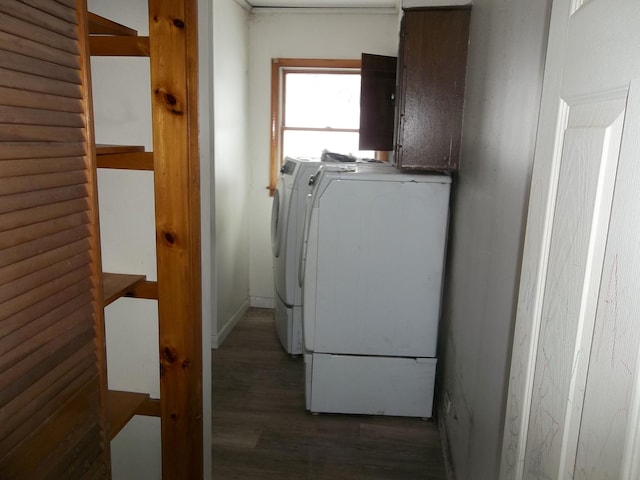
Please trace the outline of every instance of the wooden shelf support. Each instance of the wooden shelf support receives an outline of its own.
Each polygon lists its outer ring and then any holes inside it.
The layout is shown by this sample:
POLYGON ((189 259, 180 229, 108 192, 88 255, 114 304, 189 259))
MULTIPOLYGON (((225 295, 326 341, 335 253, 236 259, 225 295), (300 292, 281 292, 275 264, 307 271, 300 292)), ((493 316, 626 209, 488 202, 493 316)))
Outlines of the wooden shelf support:
POLYGON ((137 412, 137 410, 149 400, 149 394, 109 390, 107 397, 109 417, 109 438, 113 439, 137 412))
POLYGON ((139 406, 136 411, 136 415, 159 417, 161 416, 161 408, 160 399, 155 399, 149 398, 139 406))
POLYGON ((133 170, 144 170, 151 171, 154 169, 153 152, 145 152, 143 146, 117 145, 96 145, 96 162, 98 168, 124 169, 133 170))
POLYGON ((114 56, 137 57, 149 57, 150 50, 148 37, 132 36, 92 36, 89 38, 90 56, 114 56))
POLYGON ((133 29, 112 21, 93 13, 88 12, 87 16, 89 25, 89 35, 107 35, 130 36, 137 36, 137 31, 133 29))
POLYGON ((96 152, 97 156, 118 154, 135 153, 145 152, 145 147, 138 145, 123 145, 101 144, 96 144, 96 152))
POLYGON ((106 306, 118 299, 131 293, 136 286, 145 282, 146 276, 144 275, 116 274, 112 273, 103 273, 103 305, 106 306))
POLYGON ((198 68, 197 2, 193 0, 149 0, 149 30, 152 50, 150 58, 151 77, 156 227, 156 246, 158 285, 159 336, 161 369, 160 380, 163 478, 171 479, 194 479, 203 477, 203 444, 202 343, 200 229, 200 160, 198 148, 198 68))

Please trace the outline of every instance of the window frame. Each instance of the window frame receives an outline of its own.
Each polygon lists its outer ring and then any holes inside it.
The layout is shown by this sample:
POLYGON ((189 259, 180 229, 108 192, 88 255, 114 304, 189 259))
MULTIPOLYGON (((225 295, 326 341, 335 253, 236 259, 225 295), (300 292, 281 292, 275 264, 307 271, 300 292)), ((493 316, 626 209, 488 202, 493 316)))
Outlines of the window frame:
MULTIPOLYGON (((361 59, 314 59, 292 58, 273 58, 271 68, 271 103, 269 181, 268 189, 270 196, 273 196, 276 188, 279 170, 282 163, 282 153, 283 133, 286 129, 295 131, 297 127, 287 127, 283 126, 284 116, 284 105, 285 73, 329 73, 333 70, 337 73, 361 73, 361 59)), ((305 128, 304 130, 347 132, 360 131, 353 129, 331 128, 305 128)))

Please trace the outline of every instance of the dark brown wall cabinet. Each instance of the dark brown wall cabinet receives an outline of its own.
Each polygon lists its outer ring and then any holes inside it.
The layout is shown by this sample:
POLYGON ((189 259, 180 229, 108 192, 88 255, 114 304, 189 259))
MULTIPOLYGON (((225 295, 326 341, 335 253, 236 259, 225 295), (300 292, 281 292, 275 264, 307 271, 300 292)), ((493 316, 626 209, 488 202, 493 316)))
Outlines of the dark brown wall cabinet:
POLYGON ((399 168, 410 170, 454 171, 458 168, 470 13, 470 6, 469 7, 405 9, 401 27, 399 56, 396 124, 396 162, 399 168))

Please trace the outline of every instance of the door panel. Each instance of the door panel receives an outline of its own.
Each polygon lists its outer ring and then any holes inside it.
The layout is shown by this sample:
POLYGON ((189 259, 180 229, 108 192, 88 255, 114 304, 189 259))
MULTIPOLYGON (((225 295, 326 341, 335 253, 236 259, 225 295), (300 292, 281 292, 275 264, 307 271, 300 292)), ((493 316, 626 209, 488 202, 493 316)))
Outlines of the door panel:
POLYGON ((550 249, 546 288, 543 305, 534 387, 534 392, 539 392, 532 400, 528 442, 530 449, 527 459, 526 472, 538 475, 547 474, 553 479, 561 467, 571 448, 569 441, 579 430, 580 392, 584 390, 584 365, 589 349, 603 252, 620 141, 624 100, 617 99, 612 101, 591 103, 570 107, 568 126, 564 138, 550 249), (558 441, 563 447, 558 449, 548 448, 558 441))
POLYGON ((367 54, 363 53, 361 57, 361 83, 359 149, 364 150, 390 151, 394 148, 393 143, 395 112, 395 101, 397 58, 386 56, 367 54))
POLYGON ((561 0, 553 4, 547 60, 519 296, 503 449, 501 478, 630 478, 623 473, 637 471, 637 448, 640 389, 636 376, 640 339, 640 328, 637 324, 640 269, 638 251, 640 235, 640 198, 637 194, 640 122, 637 86, 640 75, 640 4, 633 0, 592 0, 588 2, 561 0))
POLYGON ((599 290, 587 380, 584 390, 584 405, 582 410, 575 465, 575 478, 637 478, 622 475, 623 461, 628 434, 637 428, 637 422, 630 422, 630 407, 640 404, 640 399, 634 391, 638 386, 637 369, 640 335, 637 319, 640 308, 638 268, 640 261, 638 245, 640 237, 640 205, 637 187, 640 181, 640 171, 637 160, 640 156, 640 147, 637 134, 640 130, 640 82, 635 82, 628 101, 624 135, 622 139, 619 164, 601 280, 599 290))
POLYGON ((66 0, 62 2, 2 2, 0 22, 0 154, 0 479, 18 479, 109 478, 109 447, 106 435, 104 355, 99 245, 96 206, 95 176, 90 125, 86 42, 84 4, 83 0, 66 0))

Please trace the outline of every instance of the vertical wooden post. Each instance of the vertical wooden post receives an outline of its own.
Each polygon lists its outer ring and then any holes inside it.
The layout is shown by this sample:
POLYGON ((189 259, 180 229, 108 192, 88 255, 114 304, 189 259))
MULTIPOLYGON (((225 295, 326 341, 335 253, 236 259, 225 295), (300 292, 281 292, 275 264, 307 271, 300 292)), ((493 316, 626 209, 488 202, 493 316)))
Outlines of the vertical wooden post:
POLYGON ((149 22, 156 208, 156 244, 157 248, 159 313, 163 479, 202 479, 203 470, 201 297, 199 171, 197 104, 197 21, 196 0, 149 0, 149 22))

